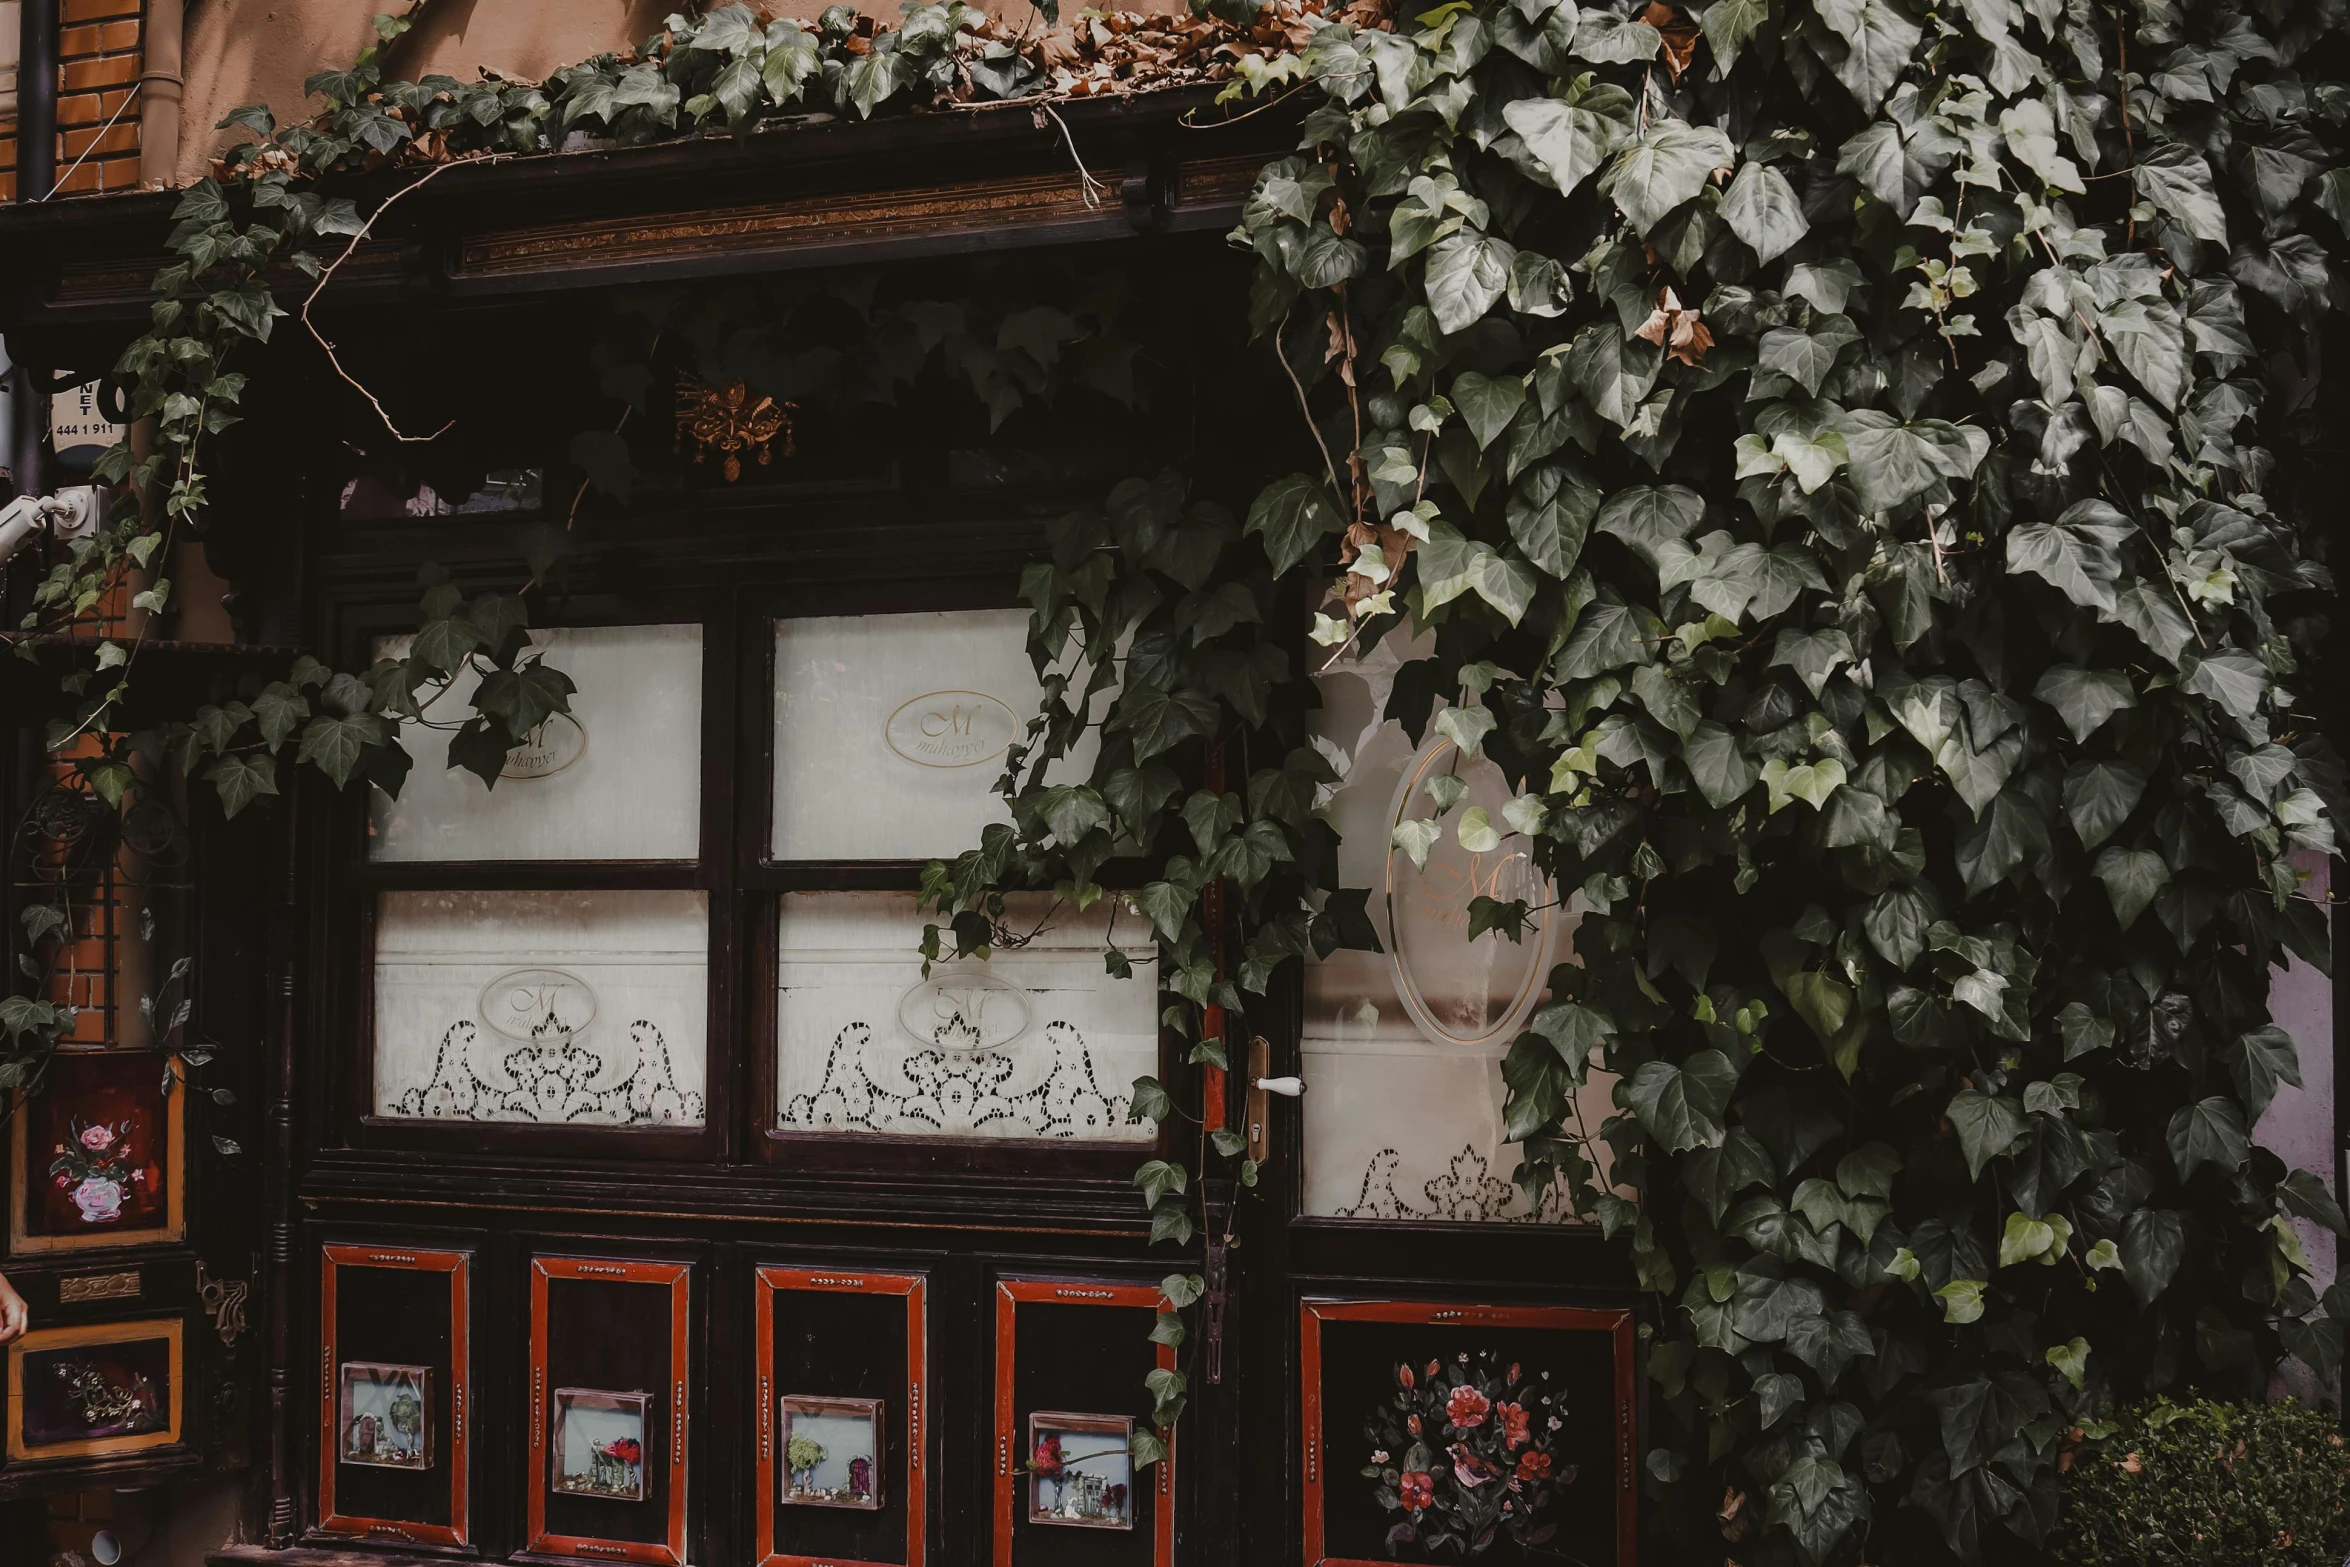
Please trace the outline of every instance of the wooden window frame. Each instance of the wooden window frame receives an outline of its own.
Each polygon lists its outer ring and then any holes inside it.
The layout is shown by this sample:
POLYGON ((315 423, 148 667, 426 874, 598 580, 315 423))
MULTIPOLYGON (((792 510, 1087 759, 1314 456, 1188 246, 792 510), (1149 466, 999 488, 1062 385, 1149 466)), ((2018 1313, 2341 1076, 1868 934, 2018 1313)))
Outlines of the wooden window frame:
POLYGON ((759 1567, 897 1567, 845 1558, 781 1552, 776 1545, 776 1409, 780 1391, 774 1384, 774 1311, 777 1294, 797 1292, 904 1298, 907 1320, 907 1384, 897 1414, 908 1458, 905 1567, 925 1567, 930 1466, 925 1466, 928 1322, 928 1275, 921 1273, 839 1268, 763 1265, 755 1273, 754 1314, 757 1413, 754 1476, 756 1562, 759 1567))
MULTIPOLYGON (((1016 1344, 1017 1308, 1024 1303, 1133 1308, 1170 1309, 1159 1286, 1111 1281, 1061 1278, 1006 1278, 997 1280, 995 1324, 995 1443, 992 1567, 1013 1567, 1015 1520, 1024 1514, 1026 1431, 1017 1425, 1016 1344)), ((1155 1466, 1153 1567, 1175 1567, 1177 1434, 1170 1432, 1165 1439, 1165 1455, 1155 1466)), ((1156 1367, 1173 1372, 1178 1364, 1174 1345, 1157 1345, 1156 1367)))
POLYGON ((542 1254, 532 1257, 530 1316, 527 1511, 524 1554, 539 1557, 623 1560, 658 1567, 683 1567, 688 1559, 687 1525, 690 1433, 690 1263, 604 1257, 542 1254), (667 1402, 668 1483, 665 1540, 659 1543, 551 1533, 546 1523, 552 1387, 548 1378, 548 1288, 554 1278, 621 1284, 667 1286, 669 1293, 671 1387, 662 1394, 667 1402))
MULTIPOLYGON (((699 855, 683 860, 372 861, 365 856, 367 804, 364 788, 340 806, 329 905, 354 909, 333 966, 349 985, 338 1012, 356 1045, 340 1088, 340 1117, 349 1147, 365 1150, 411 1149, 434 1153, 496 1153, 548 1158, 630 1158, 705 1162, 724 1158, 735 1113, 734 1086, 735 926, 730 918, 733 808, 734 614, 724 605, 655 604, 639 608, 595 603, 543 630, 692 625, 701 631, 699 855), (705 899, 704 1121, 699 1127, 538 1124, 387 1116, 375 1112, 375 948, 380 896, 391 891, 477 891, 530 892, 691 891, 705 899)), ((375 638, 412 630, 412 622, 373 607, 353 611, 341 638, 363 665, 375 638)))
POLYGON ((471 1544, 470 1484, 471 1394, 470 1321, 472 1252, 464 1250, 373 1244, 328 1243, 321 1247, 320 1317, 321 1371, 318 1532, 460 1548, 471 1544), (386 1268, 448 1275, 451 1312, 449 1384, 451 1402, 447 1452, 451 1524, 438 1525, 341 1513, 336 1503, 340 1448, 340 1363, 336 1329, 339 1273, 342 1267, 386 1268))
POLYGON ((1392 1567, 1376 1558, 1334 1557, 1325 1552, 1324 1469, 1327 1460, 1321 1380, 1323 1324, 1331 1321, 1608 1332, 1612 1340, 1617 1451, 1617 1567, 1636 1567, 1638 1536, 1635 1450, 1638 1419, 1635 1319, 1630 1308, 1599 1308, 1477 1305, 1446 1301, 1307 1298, 1300 1305, 1300 1452, 1305 1564, 1309 1567, 1392 1567))
MULTIPOLYGON (((736 682, 743 704, 736 727, 744 742, 736 878, 745 891, 758 893, 742 942, 749 958, 742 1021, 752 1145, 763 1163, 804 1171, 901 1172, 913 1161, 942 1177, 1090 1178, 1124 1187, 1138 1162, 1171 1154, 1172 1133, 1124 1142, 787 1131, 775 1125, 780 1073, 777 1006, 779 914, 784 894, 841 891, 917 891, 926 860, 778 861, 771 856, 776 759, 774 743, 775 623, 783 619, 1020 609, 1011 579, 990 573, 902 582, 830 583, 763 595, 747 604, 739 625, 742 665, 736 682)), ((1105 885, 1146 882, 1136 862, 1112 862, 1101 871, 1105 885)), ((1158 1075, 1164 1080, 1179 1059, 1173 1038, 1161 1030, 1158 1075)))

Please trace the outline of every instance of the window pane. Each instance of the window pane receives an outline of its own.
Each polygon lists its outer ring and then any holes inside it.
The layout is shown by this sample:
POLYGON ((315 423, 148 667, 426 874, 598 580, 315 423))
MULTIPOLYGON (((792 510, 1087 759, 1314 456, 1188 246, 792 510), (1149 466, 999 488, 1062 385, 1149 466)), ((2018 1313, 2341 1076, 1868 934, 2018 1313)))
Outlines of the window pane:
MULTIPOLYGON (((375 788, 370 858, 382 861, 697 859, 700 851, 702 632, 695 624, 535 631, 531 642, 578 686, 571 716, 552 716, 529 744, 514 750, 495 790, 469 772, 445 766, 446 734, 409 724, 401 736, 416 760, 397 801, 375 788)), ((476 677, 469 671, 427 712, 437 721, 468 716, 476 677)), ((380 641, 378 656, 404 655, 409 638, 380 641)))
MULTIPOLYGON (((775 772, 772 853, 776 860, 924 859, 951 856, 978 846, 983 826, 1010 818, 994 789, 1007 751, 1038 711, 1042 693, 1026 651, 1027 612, 1004 610, 784 620, 776 625, 775 772)), ((1062 767, 1079 778, 1089 770, 1096 746, 1090 737, 1062 767)))
MULTIPOLYGON (((1501 1059, 1544 993, 1550 966, 1570 954, 1574 914, 1550 910, 1530 918, 1522 943, 1494 933, 1467 942, 1468 904, 1479 895, 1539 904, 1551 895, 1515 837, 1484 854, 1464 850, 1456 833, 1463 811, 1482 805, 1498 828, 1510 793, 1499 769, 1481 757, 1463 762, 1455 745, 1429 731, 1416 749, 1398 723, 1382 718, 1398 664, 1428 650, 1392 636, 1366 657, 1319 677, 1322 706, 1313 716, 1314 741, 1341 776, 1323 811, 1339 832, 1341 884, 1372 889, 1368 906, 1385 951, 1343 951, 1307 965, 1303 1032, 1305 1212, 1336 1218, 1468 1221, 1533 1218, 1510 1178, 1519 1152, 1503 1142, 1501 1059), (1397 821, 1435 815, 1426 782, 1449 773, 1468 785, 1421 870, 1390 843, 1397 821)), ((1593 1131, 1610 1104, 1606 1086, 1594 1086, 1582 1101, 1593 1131)), ((1564 1221, 1563 1199, 1553 1193, 1540 1218, 1564 1221)))
POLYGON ((564 1125, 699 1126, 705 1122, 708 927, 705 894, 686 891, 518 892, 386 892, 378 905, 375 982, 375 1113, 382 1116, 564 1125))
MULTIPOLYGON (((1132 978, 1106 974, 1102 946, 1109 915, 1100 905, 1081 920, 1063 918, 1020 947, 997 947, 991 960, 934 965, 926 981, 917 949, 925 922, 909 893, 812 893, 783 897, 779 941, 778 1127, 793 1131, 1019 1139, 1150 1141, 1156 1128, 1127 1120, 1133 1079, 1158 1073, 1156 960, 1146 921, 1121 913, 1115 935, 1132 960, 1132 978)), ((1034 929, 1050 900, 1015 898, 1006 923, 1021 933, 1034 929)))

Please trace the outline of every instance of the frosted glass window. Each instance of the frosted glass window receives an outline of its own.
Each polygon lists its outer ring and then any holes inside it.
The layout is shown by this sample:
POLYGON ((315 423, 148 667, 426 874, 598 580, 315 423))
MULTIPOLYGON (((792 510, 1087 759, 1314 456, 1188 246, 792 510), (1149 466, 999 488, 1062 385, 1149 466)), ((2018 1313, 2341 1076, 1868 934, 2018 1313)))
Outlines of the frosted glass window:
POLYGON ((701 1126, 705 1123, 708 919, 705 894, 693 891, 387 892, 379 902, 375 959, 374 1111, 383 1117, 550 1125, 701 1126))
MULTIPOLYGON (((409 724, 401 736, 416 761, 397 800, 374 788, 370 858, 383 861, 553 860, 694 860, 700 856, 702 631, 696 624, 542 630, 531 641, 578 686, 571 716, 555 715, 514 752, 494 790, 468 771, 445 766, 447 734, 409 724)), ((437 720, 467 717, 477 676, 466 670, 428 712, 437 720)), ((378 656, 403 656, 410 638, 379 641, 378 656)))
MULTIPOLYGON (((1553 1190, 1535 1215, 1510 1179, 1520 1152, 1504 1142, 1502 1058, 1545 993, 1550 966, 1569 953, 1573 914, 1555 909, 1532 917, 1521 944, 1494 933, 1466 941, 1469 902, 1478 895, 1540 903, 1552 895, 1516 838, 1483 855, 1463 850, 1452 828, 1463 809, 1482 804, 1497 824, 1510 793, 1498 768, 1481 757, 1464 762, 1453 743, 1429 731, 1416 749, 1398 723, 1382 718, 1398 665, 1429 650, 1391 635, 1362 660, 1347 660, 1319 679, 1322 706, 1312 717, 1313 741, 1340 776, 1321 807, 1339 833, 1341 884, 1372 889, 1368 907, 1385 952, 1342 951, 1307 965, 1302 1049, 1305 1212, 1330 1217, 1412 1221, 1567 1220, 1564 1195, 1553 1190), (1399 820, 1435 814, 1426 779, 1455 771, 1469 787, 1421 871, 1390 843, 1399 820)), ((1610 1110, 1609 1088, 1596 1080, 1578 1105, 1592 1131, 1610 1110)))
MULTIPOLYGON (((1011 818, 995 789, 1008 751, 1038 711, 1042 693, 1026 650, 1026 611, 995 610, 783 620, 776 625, 773 856, 776 860, 944 859, 978 846, 984 826, 1011 818)), ((1090 736, 1054 773, 1084 778, 1099 747, 1090 736)))
MULTIPOLYGON (((1156 950, 1146 920, 1121 913, 1114 936, 1132 960, 1132 977, 1120 979, 1104 972, 1105 909, 1065 918, 1020 947, 997 948, 991 960, 935 964, 926 980, 917 948, 925 920, 910 893, 806 893, 782 898, 779 945, 777 1126, 785 1131, 974 1138, 1147 1142, 1157 1135, 1152 1123, 1129 1121, 1132 1081, 1159 1072, 1156 950)), ((1008 924, 1030 930, 1048 901, 1013 899, 1008 924)))

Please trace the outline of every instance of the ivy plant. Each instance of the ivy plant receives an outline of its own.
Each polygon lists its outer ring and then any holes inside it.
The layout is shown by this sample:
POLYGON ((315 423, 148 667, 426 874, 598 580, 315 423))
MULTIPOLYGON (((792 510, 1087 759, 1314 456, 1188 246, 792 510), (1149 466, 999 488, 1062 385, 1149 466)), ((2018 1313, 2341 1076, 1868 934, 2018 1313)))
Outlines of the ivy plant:
MULTIPOLYGON (((1998 1555, 2051 1530, 2060 1435, 2089 1401, 2180 1381, 2257 1386, 2280 1348, 2332 1379, 2350 1300, 2315 1293, 2292 1219, 2344 1225, 2322 1182, 2255 1147, 2250 1130, 2298 1066, 2265 1001, 2273 963, 2326 963, 2324 922, 2293 857, 2333 853, 2339 774, 2304 687, 2333 583, 2316 556, 2307 427, 2269 383, 2312 354, 2343 232, 2342 85, 2302 69, 2335 7, 1967 1, 1922 14, 1892 0, 1726 0, 1701 8, 1445 3, 1392 31, 1328 25, 1302 53, 1317 100, 1296 152, 1261 175, 1235 238, 1259 257, 1253 323, 1296 376, 1322 466, 1268 488, 1252 514, 1289 560, 1343 571, 1316 636, 1343 649, 1411 628, 1433 635, 1432 667, 1389 710, 1416 730, 1438 691, 1461 749, 1484 754, 1517 793, 1506 823, 1580 913, 1575 956, 1503 1071, 1528 1191, 1560 1179, 1630 1250, 1655 1306, 1647 1359, 1659 1411, 1644 1468, 1659 1528, 1721 1534, 1753 1560, 1877 1560, 1921 1514, 1963 1556, 1998 1555), (1593 1069, 1612 1074, 1619 1115, 1592 1140, 1571 1135, 1561 1110, 1593 1069)), ((1530 911, 1521 902, 1480 920, 1509 940, 1530 911)))

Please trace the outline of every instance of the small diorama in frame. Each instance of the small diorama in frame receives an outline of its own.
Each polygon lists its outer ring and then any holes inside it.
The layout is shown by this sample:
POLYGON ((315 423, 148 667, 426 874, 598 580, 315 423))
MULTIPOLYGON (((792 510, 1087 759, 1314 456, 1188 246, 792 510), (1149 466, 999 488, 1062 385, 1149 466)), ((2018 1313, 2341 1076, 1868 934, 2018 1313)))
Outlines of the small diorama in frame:
POLYGON ((780 1500, 787 1504, 878 1510, 881 1505, 883 1400, 788 1394, 779 1399, 785 1471, 780 1500))
POLYGON ((1029 1453, 1030 1489, 1028 1519, 1031 1523, 1128 1530, 1134 1527, 1132 1443, 1133 1417, 1041 1411, 1029 1415, 1029 1453))
POLYGON ((568 1388, 555 1390, 550 1488, 562 1494, 641 1502, 647 1496, 645 1466, 648 1395, 641 1391, 621 1392, 568 1388))
POLYGON ((344 1362, 339 1369, 339 1402, 340 1459, 343 1463, 421 1471, 431 1468, 433 1453, 431 1418, 431 1368, 368 1362, 344 1362))

